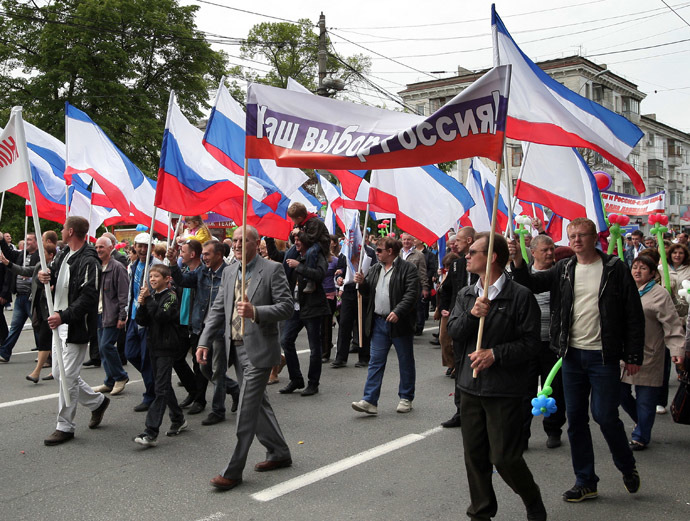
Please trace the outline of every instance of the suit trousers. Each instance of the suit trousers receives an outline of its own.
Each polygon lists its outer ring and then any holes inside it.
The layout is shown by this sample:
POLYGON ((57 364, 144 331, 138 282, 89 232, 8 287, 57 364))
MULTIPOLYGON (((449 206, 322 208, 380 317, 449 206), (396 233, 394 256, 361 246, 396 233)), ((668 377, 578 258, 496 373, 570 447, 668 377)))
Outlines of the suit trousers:
POLYGON ((255 436, 266 449, 266 459, 277 461, 291 458, 289 449, 268 399, 266 388, 272 367, 258 368, 253 366, 250 362, 244 345, 233 345, 233 354, 237 377, 240 387, 240 394, 236 425, 236 435, 237 441, 230 461, 222 474, 226 479, 241 479, 246 462, 249 449, 255 436))
POLYGON ((523 457, 523 451, 521 429, 524 416, 521 397, 490 397, 478 396, 462 392, 461 407, 462 422, 461 426, 464 450, 464 457, 470 492, 470 504, 466 514, 473 520, 489 520, 496 515, 498 506, 492 482, 494 466, 509 487, 520 496, 526 506, 532 505, 540 499, 540 491, 523 457))

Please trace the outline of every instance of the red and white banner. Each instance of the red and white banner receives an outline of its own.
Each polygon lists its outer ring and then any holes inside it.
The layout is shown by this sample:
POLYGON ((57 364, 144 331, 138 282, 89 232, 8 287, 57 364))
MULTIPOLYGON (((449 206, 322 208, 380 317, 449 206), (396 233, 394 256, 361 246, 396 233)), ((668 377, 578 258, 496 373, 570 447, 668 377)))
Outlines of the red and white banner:
POLYGON ((246 155, 250 158, 274 159, 279 166, 332 169, 386 169, 419 166, 476 156, 501 161, 510 82, 510 66, 500 66, 492 69, 432 115, 427 117, 381 109, 258 84, 250 84, 248 91, 246 132, 246 155))
POLYGON ((647 196, 638 197, 619 193, 602 191, 601 193, 604 203, 606 212, 611 213, 622 214, 631 216, 646 215, 659 212, 664 212, 666 207, 665 202, 665 192, 663 191, 647 196))

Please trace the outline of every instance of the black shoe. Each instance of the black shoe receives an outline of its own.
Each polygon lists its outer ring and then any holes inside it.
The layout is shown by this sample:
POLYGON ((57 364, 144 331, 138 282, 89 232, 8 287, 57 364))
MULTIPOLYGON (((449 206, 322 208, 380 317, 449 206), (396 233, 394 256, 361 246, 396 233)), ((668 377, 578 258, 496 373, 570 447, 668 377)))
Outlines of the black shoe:
POLYGON ((549 435, 547 439, 546 444, 547 448, 553 449, 554 448, 560 447, 562 443, 561 441, 561 437, 556 435, 549 435))
POLYGON ((216 424, 225 421, 225 417, 219 415, 213 412, 212 412, 203 420, 202 420, 201 424, 205 426, 215 425, 216 424))
POLYGON ((354 345, 351 345, 349 352, 350 354, 354 354, 358 353, 359 349, 359 347, 354 345))
POLYGON ((331 367, 334 368, 339 368, 346 367, 347 365, 347 363, 336 359, 332 362, 331 363, 331 367))
POLYGON ((368 367, 368 363, 369 362, 359 361, 354 364, 354 366, 357 368, 368 367))
POLYGON ((148 411, 150 407, 150 403, 148 402, 141 402, 141 403, 134 407, 134 411, 137 412, 144 412, 148 411))
POLYGON ((194 402, 190 409, 188 410, 187 414, 192 414, 190 415, 202 413, 201 412, 205 410, 205 404, 202 404, 198 402, 194 402))
POLYGON ((194 397, 192 394, 188 394, 185 399, 181 402, 179 404, 180 407, 183 408, 189 407, 194 401, 194 397))
POLYGON ((563 493, 563 497, 564 501, 569 502, 580 502, 586 499, 594 499, 598 497, 598 493, 595 485, 591 486, 587 486, 575 485, 573 488, 563 493))
POLYGON ((527 521, 547 521, 547 513, 541 497, 539 497, 538 500, 527 506, 526 505, 527 521))
POLYGON ((311 396, 317 394, 319 391, 318 386, 315 386, 310 384, 302 391, 301 396, 311 396))
POLYGON ((623 479, 624 485, 627 491, 632 494, 638 492, 641 482, 639 474, 637 470, 634 470, 630 473, 623 475, 623 479))
POLYGON ((440 346, 440 342, 437 340, 431 340, 430 343, 430 345, 436 346, 440 346))
POLYGON ((322 363, 328 363, 330 361, 330 357, 328 356, 323 356, 321 359, 322 363))
POLYGON ((96 360, 92 359, 82 364, 85 367, 99 367, 101 366, 101 362, 100 360, 96 360))
POLYGON ((439 337, 439 333, 432 333, 432 335, 434 338, 438 338, 439 337))
POLYGON ((422 336, 423 334, 423 328, 417 328, 415 332, 415 336, 422 336))
POLYGON ((447 368, 445 375, 446 376, 450 378, 453 372, 453 368, 447 368))
POLYGON ((101 424, 104 414, 110 403, 110 399, 104 396, 104 400, 100 406, 92 412, 90 421, 88 425, 89 429, 95 429, 101 424))
POLYGON ((455 415, 450 419, 441 423, 441 426, 445 428, 456 428, 461 427, 461 418, 459 415, 455 415))
POLYGON ((232 394, 232 399, 231 412, 236 412, 238 408, 240 394, 241 393, 237 392, 234 394, 232 394))
POLYGON ((304 380, 292 380, 284 387, 277 391, 281 394, 292 394, 295 390, 299 389, 304 388, 304 380))

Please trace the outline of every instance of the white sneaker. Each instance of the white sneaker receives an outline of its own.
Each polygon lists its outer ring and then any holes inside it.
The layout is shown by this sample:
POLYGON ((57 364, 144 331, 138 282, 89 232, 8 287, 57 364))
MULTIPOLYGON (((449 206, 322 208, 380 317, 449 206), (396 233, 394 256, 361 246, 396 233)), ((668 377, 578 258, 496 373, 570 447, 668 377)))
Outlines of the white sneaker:
POLYGON ((666 414, 667 412, 667 411, 666 407, 658 405, 656 407, 656 414, 666 414))
POLYGON ((103 384, 93 388, 91 389, 95 392, 102 393, 110 393, 112 390, 112 388, 104 384, 103 384))
POLYGON ((401 399, 396 409, 398 413, 407 413, 411 411, 412 407, 412 402, 409 400, 405 399, 401 399))
POLYGON ((152 447, 156 446, 158 442, 157 438, 149 436, 145 433, 142 433, 134 438, 134 442, 141 445, 148 447, 152 447))
POLYGON ((372 415, 377 415, 377 406, 370 403, 364 400, 361 400, 356 402, 352 402, 352 408, 356 411, 361 412, 372 415))

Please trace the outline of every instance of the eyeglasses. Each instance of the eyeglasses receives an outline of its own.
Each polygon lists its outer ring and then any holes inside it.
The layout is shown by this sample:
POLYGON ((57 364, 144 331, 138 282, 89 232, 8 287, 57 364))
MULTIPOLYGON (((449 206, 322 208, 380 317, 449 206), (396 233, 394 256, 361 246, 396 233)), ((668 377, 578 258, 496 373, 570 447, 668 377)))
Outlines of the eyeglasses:
POLYGON ((377 246, 376 251, 377 253, 381 253, 385 251, 389 250, 389 248, 378 248, 377 246))
POLYGON ((475 250, 469 249, 467 253, 470 257, 473 257, 475 254, 480 253, 486 253, 489 251, 487 250, 475 250))

